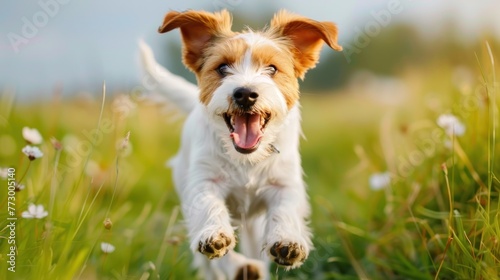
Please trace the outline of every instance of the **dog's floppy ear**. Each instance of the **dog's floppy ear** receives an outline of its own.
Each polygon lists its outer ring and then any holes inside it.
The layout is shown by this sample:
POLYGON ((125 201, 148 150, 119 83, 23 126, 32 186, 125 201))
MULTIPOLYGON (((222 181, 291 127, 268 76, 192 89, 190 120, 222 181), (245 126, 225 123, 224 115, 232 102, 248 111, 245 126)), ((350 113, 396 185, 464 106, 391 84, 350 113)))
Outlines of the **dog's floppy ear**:
POLYGON ((159 27, 158 32, 163 33, 170 31, 176 28, 180 28, 183 41, 183 60, 185 65, 190 69, 195 72, 199 71, 202 63, 201 59, 204 49, 214 37, 221 36, 227 36, 231 34, 231 28, 232 20, 230 15, 225 9, 217 13, 211 13, 203 11, 190 11, 180 12, 172 11, 166 14, 162 25, 159 27))
POLYGON ((295 69, 297 77, 303 78, 308 69, 313 68, 319 60, 319 55, 323 42, 333 49, 339 51, 343 50, 341 46, 337 44, 337 28, 335 24, 331 22, 319 22, 300 16, 282 10, 275 15, 271 22, 271 28, 281 36, 289 38, 293 44, 292 49, 296 62, 295 69))

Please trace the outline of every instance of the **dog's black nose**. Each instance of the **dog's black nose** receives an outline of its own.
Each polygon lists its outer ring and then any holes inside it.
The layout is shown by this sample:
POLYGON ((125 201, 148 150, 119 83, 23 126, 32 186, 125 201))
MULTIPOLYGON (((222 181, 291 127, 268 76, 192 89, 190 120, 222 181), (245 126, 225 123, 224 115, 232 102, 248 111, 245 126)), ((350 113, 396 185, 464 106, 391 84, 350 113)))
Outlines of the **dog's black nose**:
POLYGON ((259 95, 255 92, 248 88, 244 87, 238 87, 240 88, 236 88, 233 94, 233 100, 239 105, 245 109, 249 109, 250 107, 254 105, 259 95))

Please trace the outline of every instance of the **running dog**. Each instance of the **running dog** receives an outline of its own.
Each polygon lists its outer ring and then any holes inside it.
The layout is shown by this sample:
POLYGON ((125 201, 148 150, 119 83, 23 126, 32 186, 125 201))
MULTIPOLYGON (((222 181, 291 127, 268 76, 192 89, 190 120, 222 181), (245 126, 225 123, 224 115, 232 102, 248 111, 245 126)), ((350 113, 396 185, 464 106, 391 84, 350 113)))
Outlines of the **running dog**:
POLYGON ((160 34, 180 28, 183 45, 182 59, 186 67, 196 75, 197 86, 169 72, 157 63, 150 48, 141 42, 142 60, 147 74, 156 84, 156 89, 188 115, 183 128, 180 151, 170 162, 177 192, 181 200, 183 214, 187 226, 191 249, 195 252, 195 263, 205 279, 264 279, 269 277, 268 266, 270 260, 287 269, 297 268, 305 261, 312 247, 311 232, 307 224, 310 212, 299 152, 299 140, 301 135, 298 79, 303 79, 306 72, 317 64, 323 43, 338 51, 343 49, 337 43, 337 26, 330 22, 318 22, 283 10, 275 14, 268 27, 261 31, 246 30, 239 32, 231 31, 232 19, 226 10, 214 13, 190 10, 183 12, 170 11, 159 28, 160 34), (237 241, 241 253, 234 251, 237 241))

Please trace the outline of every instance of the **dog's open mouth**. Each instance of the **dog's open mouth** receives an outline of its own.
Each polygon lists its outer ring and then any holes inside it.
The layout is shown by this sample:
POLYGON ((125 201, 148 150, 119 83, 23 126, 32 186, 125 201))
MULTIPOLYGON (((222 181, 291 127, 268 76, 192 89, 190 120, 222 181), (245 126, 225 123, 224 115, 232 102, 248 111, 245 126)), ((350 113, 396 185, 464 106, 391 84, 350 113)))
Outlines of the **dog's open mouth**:
POLYGON ((240 153, 247 154, 254 152, 258 148, 261 139, 264 134, 265 128, 270 119, 270 114, 260 114, 252 112, 246 112, 236 114, 224 113, 223 117, 230 132, 230 136, 232 139, 235 149, 240 153))

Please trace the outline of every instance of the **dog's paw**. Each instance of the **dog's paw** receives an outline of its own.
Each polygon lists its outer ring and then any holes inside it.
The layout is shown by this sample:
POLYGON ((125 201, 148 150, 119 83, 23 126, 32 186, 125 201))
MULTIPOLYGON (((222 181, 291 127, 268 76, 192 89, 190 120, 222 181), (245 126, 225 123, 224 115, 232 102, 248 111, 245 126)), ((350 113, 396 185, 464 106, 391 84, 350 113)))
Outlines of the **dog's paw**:
POLYGON ((252 264, 248 264, 239 268, 236 275, 234 279, 237 280, 255 280, 264 279, 264 274, 258 266, 252 264))
POLYGON ((303 264, 303 263, 307 257, 307 253, 305 247, 297 243, 293 242, 276 242, 269 248, 268 253, 271 259, 272 260, 279 265, 289 268, 294 268, 298 267, 303 264))
POLYGON ((228 251, 235 246, 235 241, 234 237, 231 237, 223 233, 218 233, 220 234, 210 237, 203 241, 199 241, 198 250, 201 253, 205 255, 210 259, 219 258, 227 254, 228 251))

